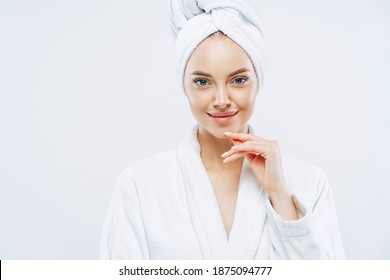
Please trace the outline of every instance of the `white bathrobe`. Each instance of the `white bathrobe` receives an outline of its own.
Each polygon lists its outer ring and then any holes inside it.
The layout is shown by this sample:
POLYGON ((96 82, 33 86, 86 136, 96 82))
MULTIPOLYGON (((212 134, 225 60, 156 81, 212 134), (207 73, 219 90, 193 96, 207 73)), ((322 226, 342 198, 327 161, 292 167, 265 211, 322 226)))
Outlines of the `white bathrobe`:
MULTIPOLYGON (((163 153, 131 163, 119 177, 107 212, 103 230, 100 255, 100 259, 326 259, 344 259, 345 257, 339 231, 335 207, 330 186, 326 174, 314 165, 283 156, 282 161, 286 181, 298 211, 299 219, 295 221, 285 221, 275 211, 271 205, 267 194, 255 177, 246 159, 244 159, 240 177, 237 199, 233 223, 229 237, 226 233, 216 197, 206 170, 200 157, 200 148, 197 138, 198 125, 196 123, 178 147, 163 153)), ((255 134, 253 127, 249 125, 249 133, 255 134)))

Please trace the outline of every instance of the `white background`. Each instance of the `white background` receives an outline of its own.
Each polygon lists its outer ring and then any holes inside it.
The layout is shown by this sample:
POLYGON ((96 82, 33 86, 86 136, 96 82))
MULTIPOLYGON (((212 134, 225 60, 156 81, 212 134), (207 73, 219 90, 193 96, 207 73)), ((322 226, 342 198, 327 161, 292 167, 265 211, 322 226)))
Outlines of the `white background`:
MULTIPOLYGON (((141 1, 53 0, 18 1, 0 0, 0 259, 97 259, 101 232, 106 209, 117 178, 128 163, 175 147, 195 122, 178 84, 174 66, 174 42, 167 20, 166 0, 141 1)), ((390 259, 390 147, 390 81, 390 2, 383 0, 320 0, 272 1, 260 0, 258 12, 264 28, 270 56, 270 67, 265 87, 257 99, 257 108, 250 122, 261 136, 280 141, 282 153, 317 165, 327 172, 333 188, 345 250, 349 259, 390 259)))

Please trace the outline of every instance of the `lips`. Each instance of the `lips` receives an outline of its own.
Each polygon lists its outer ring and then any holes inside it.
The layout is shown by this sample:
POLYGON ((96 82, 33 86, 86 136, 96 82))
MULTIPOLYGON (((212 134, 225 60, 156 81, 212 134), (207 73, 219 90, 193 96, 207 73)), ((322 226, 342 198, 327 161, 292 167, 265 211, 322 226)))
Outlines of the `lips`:
POLYGON ((232 111, 228 112, 220 112, 206 113, 209 115, 213 117, 218 118, 230 117, 235 115, 239 112, 237 111, 232 111))

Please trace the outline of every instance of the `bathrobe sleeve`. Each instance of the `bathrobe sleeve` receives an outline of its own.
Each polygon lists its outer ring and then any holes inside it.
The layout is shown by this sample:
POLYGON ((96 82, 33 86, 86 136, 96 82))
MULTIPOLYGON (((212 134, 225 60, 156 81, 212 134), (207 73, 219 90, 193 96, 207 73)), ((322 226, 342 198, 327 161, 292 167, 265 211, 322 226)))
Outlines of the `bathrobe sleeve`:
POLYGON ((119 177, 108 208, 103 228, 100 251, 100 259, 150 259, 147 241, 145 235, 144 227, 137 189, 134 181, 131 175, 131 171, 128 166, 119 177))
POLYGON ((293 221, 287 221, 282 219, 276 212, 267 198, 266 203, 266 209, 270 222, 270 236, 274 249, 272 258, 279 259, 345 259, 344 251, 339 230, 335 206, 328 178, 324 172, 320 171, 317 182, 317 186, 308 186, 305 191, 310 191, 314 190, 314 195, 302 195, 304 199, 300 200, 299 193, 293 194, 293 199, 298 215, 299 220, 293 221), (311 200, 306 198, 311 196, 311 200))

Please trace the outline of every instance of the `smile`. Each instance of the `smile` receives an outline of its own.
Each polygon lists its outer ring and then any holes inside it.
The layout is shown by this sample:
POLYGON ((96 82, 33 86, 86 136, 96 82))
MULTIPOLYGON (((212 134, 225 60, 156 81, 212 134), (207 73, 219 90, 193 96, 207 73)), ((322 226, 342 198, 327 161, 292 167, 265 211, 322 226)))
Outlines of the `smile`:
POLYGON ((217 123, 221 124, 225 124, 230 122, 235 118, 238 113, 238 111, 234 112, 217 113, 209 114, 211 113, 207 113, 210 118, 217 123))

